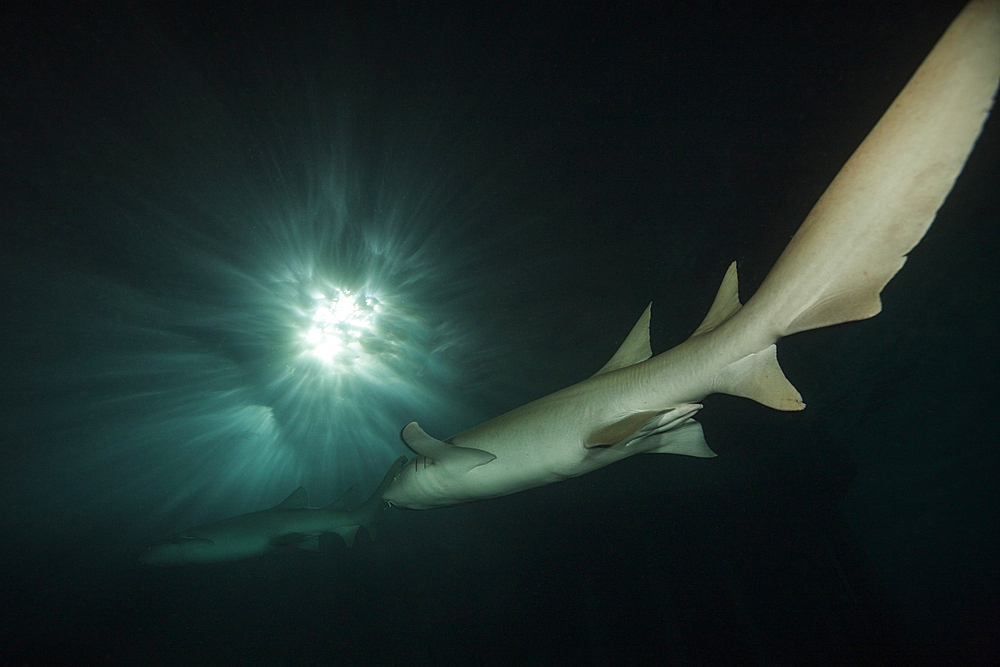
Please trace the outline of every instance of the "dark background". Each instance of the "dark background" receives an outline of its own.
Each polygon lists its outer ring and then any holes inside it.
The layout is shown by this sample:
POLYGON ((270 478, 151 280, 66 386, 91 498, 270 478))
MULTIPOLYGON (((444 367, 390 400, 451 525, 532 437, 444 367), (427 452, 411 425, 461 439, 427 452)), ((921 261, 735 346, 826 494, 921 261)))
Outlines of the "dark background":
POLYGON ((448 510, 388 513, 376 541, 350 550, 330 539, 319 554, 292 550, 231 564, 163 569, 140 567, 136 559, 149 542, 190 524, 272 505, 302 481, 325 499, 352 481, 369 490, 402 444, 392 440, 318 454, 306 440, 295 453, 321 462, 276 473, 258 458, 244 468, 213 450, 148 441, 159 423, 170 429, 204 404, 188 383, 182 350, 202 358, 199 391, 222 381, 274 409, 290 434, 293 410, 266 383, 272 332, 254 312, 258 302, 239 290, 292 249, 324 248, 309 259, 319 266, 393 215, 385 281, 410 284, 410 307, 465 341, 449 361, 447 411, 410 395, 401 407, 387 389, 349 412, 394 433, 415 417, 440 437, 587 376, 606 361, 650 299, 654 353, 683 341, 705 314, 728 262, 739 260, 744 299, 751 294, 817 198, 963 4, 817 1, 489 5, 482 3, 149 3, 140 5, 39 3, 3 14, 0 54, 0 344, 1 563, 0 660, 6 664, 992 664, 998 657, 997 431, 993 396, 997 371, 998 130, 992 120, 933 227, 884 294, 884 312, 873 320, 795 336, 778 346, 782 365, 810 407, 785 415, 727 396, 709 397, 699 418, 718 459, 640 456, 562 484, 448 510), (331 191, 347 202, 335 236, 323 226, 331 191))

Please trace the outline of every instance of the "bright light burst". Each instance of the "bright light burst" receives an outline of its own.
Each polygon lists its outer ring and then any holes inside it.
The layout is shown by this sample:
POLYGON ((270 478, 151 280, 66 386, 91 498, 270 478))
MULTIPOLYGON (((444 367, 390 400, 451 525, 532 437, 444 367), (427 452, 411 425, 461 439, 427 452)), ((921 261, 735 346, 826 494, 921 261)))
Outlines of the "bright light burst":
MULTIPOLYGON (((258 506, 304 484, 316 503, 327 502, 351 485, 357 486, 359 503, 395 457, 407 453, 398 433, 407 422, 417 419, 442 436, 482 418, 464 398, 485 369, 483 347, 459 317, 462 303, 446 291, 463 284, 448 266, 429 262, 419 246, 434 233, 424 224, 422 236, 400 234, 398 211, 367 224, 360 236, 356 217, 338 207, 340 192, 332 187, 312 212, 255 212, 265 233, 233 256, 190 251, 176 270, 194 275, 197 287, 166 290, 117 285, 81 276, 62 276, 57 282, 75 287, 66 300, 90 298, 111 308, 114 316, 94 315, 75 323, 91 346, 84 354, 54 340, 52 349, 68 351, 52 381, 80 398, 46 419, 59 425, 52 439, 89 443, 62 457, 67 470, 59 479, 76 481, 52 493, 52 499, 103 493, 89 487, 94 476, 105 478, 105 488, 142 493, 165 514, 166 530, 258 506), (88 416, 78 428, 75 413, 88 416)), ((36 332, 40 340, 64 330, 55 327, 36 332)))
POLYGON ((366 295, 355 295, 351 291, 337 288, 329 295, 320 293, 315 295, 316 305, 311 319, 312 324, 302 337, 308 352, 332 368, 349 366, 370 354, 365 349, 372 349, 380 342, 376 327, 376 317, 382 306, 375 297, 366 295))
POLYGON ((212 85, 213 78, 165 55, 172 48, 156 48, 149 80, 158 82, 154 96, 94 100, 93 109, 122 108, 115 114, 80 112, 71 143, 50 142, 66 153, 38 162, 36 181, 65 183, 45 208, 52 229, 79 230, 53 245, 56 259, 41 271, 29 261, 0 267, 0 275, 19 282, 17 303, 32 316, 17 326, 23 339, 24 377, 5 379, 22 405, 18 425, 61 469, 30 496, 48 498, 49 507, 33 504, 38 517, 59 516, 55 508, 71 503, 80 514, 95 513, 125 497, 151 532, 157 511, 168 530, 261 506, 304 484, 315 503, 328 502, 352 484, 362 493, 372 489, 393 459, 409 452, 399 437, 403 425, 415 419, 442 437, 473 425, 506 403, 491 392, 516 346, 495 332, 510 319, 491 315, 516 302, 514 285, 531 285, 526 268, 535 265, 512 230, 511 206, 495 193, 495 157, 478 124, 450 124, 451 112, 433 95, 424 109, 411 101, 397 110, 377 96, 353 95, 352 67, 324 65, 311 85, 296 77, 249 76, 248 99, 212 85), (74 164, 53 177, 51 167, 74 164))
POLYGON ((468 279, 489 257, 459 247, 453 232, 470 213, 410 192, 430 187, 410 176, 419 169, 400 169, 397 180, 386 177, 371 200, 356 201, 357 173, 329 163, 300 174, 301 192, 249 192, 238 183, 216 193, 211 206, 191 199, 177 213, 145 210, 145 223, 157 240, 123 250, 151 257, 131 279, 108 281, 92 276, 49 272, 55 286, 38 284, 37 294, 61 294, 68 304, 94 303, 92 310, 71 309, 79 319, 33 332, 49 349, 66 351, 63 359, 51 357, 50 383, 75 399, 35 420, 53 425, 49 438, 54 442, 86 443, 63 455, 62 486, 47 491, 53 503, 75 501, 88 494, 102 504, 108 490, 145 497, 145 506, 159 508, 166 531, 276 501, 301 484, 309 489, 313 503, 328 502, 354 484, 360 502, 396 456, 408 453, 398 434, 406 423, 418 418, 430 431, 445 436, 488 416, 471 407, 469 398, 499 361, 466 314, 485 290, 468 279), (58 337, 71 332, 81 349, 58 337), (231 229, 218 220, 234 220, 231 229))

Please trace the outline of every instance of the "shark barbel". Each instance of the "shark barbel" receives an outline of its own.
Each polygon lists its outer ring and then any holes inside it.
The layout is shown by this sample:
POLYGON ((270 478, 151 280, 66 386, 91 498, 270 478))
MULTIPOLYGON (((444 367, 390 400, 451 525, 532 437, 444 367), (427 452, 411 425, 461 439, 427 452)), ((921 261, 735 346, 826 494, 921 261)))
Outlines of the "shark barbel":
POLYGON ((414 509, 429 509, 509 494, 584 474, 638 453, 670 453, 706 457, 714 455, 705 442, 700 425, 693 419, 704 397, 716 392, 745 397, 779 410, 803 410, 801 397, 782 372, 776 357, 776 342, 786 335, 875 316, 881 309, 880 292, 905 263, 907 253, 923 238, 962 169, 990 112, 1000 76, 1000 0, 974 0, 958 15, 899 95, 822 195, 752 298, 741 306, 735 262, 730 267, 706 318, 687 341, 654 357, 649 345, 649 306, 611 360, 592 377, 499 416, 443 441, 430 437, 413 421, 402 430, 402 438, 417 455, 404 466, 382 497, 392 505, 414 509))

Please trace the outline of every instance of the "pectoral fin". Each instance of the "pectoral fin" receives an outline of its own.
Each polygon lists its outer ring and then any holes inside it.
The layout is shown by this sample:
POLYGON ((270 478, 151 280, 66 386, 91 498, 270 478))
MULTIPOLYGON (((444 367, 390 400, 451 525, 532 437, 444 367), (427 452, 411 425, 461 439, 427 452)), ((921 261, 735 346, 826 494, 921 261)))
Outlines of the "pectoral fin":
POLYGON ((657 453, 681 455, 705 458, 715 457, 717 455, 707 446, 701 425, 695 419, 687 419, 681 426, 665 432, 652 434, 629 444, 630 448, 634 447, 646 453, 657 453))
POLYGON ((425 459, 424 465, 445 465, 450 468, 454 468, 457 473, 462 473, 495 460, 496 456, 488 452, 477 449, 457 446, 434 438, 425 433, 416 422, 412 422, 403 429, 402 437, 408 446, 425 459))
POLYGON ((606 447, 616 445, 631 447, 633 442, 649 436, 666 432, 681 425, 703 407, 699 404, 683 404, 658 412, 644 412, 636 413, 606 426, 595 432, 586 441, 586 447, 606 447))

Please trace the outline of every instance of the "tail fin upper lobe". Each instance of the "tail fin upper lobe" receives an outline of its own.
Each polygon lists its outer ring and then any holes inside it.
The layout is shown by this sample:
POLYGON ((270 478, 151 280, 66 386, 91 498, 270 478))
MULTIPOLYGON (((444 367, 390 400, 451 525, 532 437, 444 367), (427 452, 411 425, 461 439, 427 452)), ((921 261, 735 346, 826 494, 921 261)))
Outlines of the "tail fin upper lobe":
POLYGON ((731 266, 709 315, 693 336, 699 336, 718 329, 721 336, 740 341, 740 349, 750 353, 723 369, 714 380, 713 391, 746 397, 779 410, 798 410, 804 407, 800 395, 785 377, 777 361, 774 344, 782 337, 798 332, 871 317, 881 312, 880 292, 905 263, 907 253, 923 238, 961 171, 991 110, 1000 77, 1000 0, 973 0, 955 19, 896 99, 828 187, 746 306, 739 305, 735 265, 731 266))
POLYGON ((823 194, 742 313, 770 328, 775 339, 801 331, 872 317, 881 311, 880 292, 905 263, 906 254, 923 238, 962 169, 990 112, 1000 77, 1000 0, 974 0, 959 14, 895 100, 823 194))

